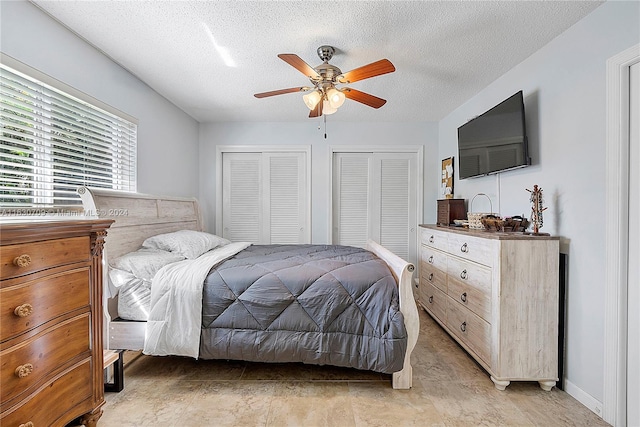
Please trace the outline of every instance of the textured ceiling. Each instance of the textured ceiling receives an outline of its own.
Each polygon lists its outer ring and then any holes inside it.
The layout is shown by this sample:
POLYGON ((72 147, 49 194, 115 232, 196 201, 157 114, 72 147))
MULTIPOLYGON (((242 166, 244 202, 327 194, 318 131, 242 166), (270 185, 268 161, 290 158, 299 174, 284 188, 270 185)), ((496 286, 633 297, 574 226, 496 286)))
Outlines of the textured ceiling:
POLYGON ((321 64, 315 49, 327 43, 338 50, 330 62, 345 72, 383 58, 389 59, 396 66, 396 72, 353 83, 350 87, 387 99, 387 104, 377 110, 349 99, 331 119, 337 121, 437 121, 596 8, 601 2, 581 1, 210 1, 50 1, 32 0, 35 4, 134 74, 197 120, 203 122, 234 121, 295 121, 310 120, 300 92, 259 99, 253 93, 309 85, 306 77, 276 56, 280 53, 295 53, 312 66, 321 64))

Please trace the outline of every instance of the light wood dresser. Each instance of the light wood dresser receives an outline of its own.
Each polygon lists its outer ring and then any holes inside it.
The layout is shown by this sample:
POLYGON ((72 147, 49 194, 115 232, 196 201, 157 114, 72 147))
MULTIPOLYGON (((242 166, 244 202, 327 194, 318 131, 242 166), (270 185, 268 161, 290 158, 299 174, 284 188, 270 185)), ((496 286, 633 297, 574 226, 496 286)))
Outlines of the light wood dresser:
POLYGON ((104 399, 102 329, 102 250, 107 228, 114 222, 109 220, 53 221, 0 223, 0 404, 0 425, 8 427, 27 427, 64 426, 78 418, 86 427, 95 426, 102 413, 104 399))
POLYGON ((533 236, 516 233, 489 232, 431 225, 420 225, 420 267, 418 289, 419 304, 489 373, 497 389, 503 390, 513 381, 538 381, 543 390, 550 391, 558 379, 559 237, 533 236))

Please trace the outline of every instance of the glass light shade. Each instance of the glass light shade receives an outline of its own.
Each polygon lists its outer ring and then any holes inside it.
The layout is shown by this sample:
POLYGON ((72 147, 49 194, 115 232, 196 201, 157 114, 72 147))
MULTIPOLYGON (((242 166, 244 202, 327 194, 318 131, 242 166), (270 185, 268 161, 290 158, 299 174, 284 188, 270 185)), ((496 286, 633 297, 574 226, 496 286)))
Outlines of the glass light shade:
POLYGON ((345 96, 344 93, 334 88, 332 88, 327 91, 327 97, 330 105, 335 109, 339 108, 343 104, 345 100, 345 96))
POLYGON ((313 110, 321 99, 321 94, 317 91, 315 90, 303 96, 303 99, 305 103, 310 110, 313 110))
POLYGON ((337 109, 331 106, 330 102, 325 100, 324 102, 323 100, 323 105, 322 114, 325 115, 329 115, 334 114, 337 110, 337 109))

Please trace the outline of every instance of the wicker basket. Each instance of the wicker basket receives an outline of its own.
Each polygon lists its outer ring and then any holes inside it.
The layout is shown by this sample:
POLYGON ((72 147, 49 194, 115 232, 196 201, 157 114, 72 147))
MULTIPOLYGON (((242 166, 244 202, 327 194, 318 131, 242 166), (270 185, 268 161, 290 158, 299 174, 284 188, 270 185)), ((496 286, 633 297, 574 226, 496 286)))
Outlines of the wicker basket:
POLYGON ((493 210, 491 200, 486 194, 482 193, 477 193, 472 199, 469 205, 470 212, 467 213, 467 216, 470 229, 479 229, 484 230, 485 226, 482 222, 482 218, 489 215, 493 215, 499 218, 499 215, 495 213, 490 212, 488 213, 484 213, 472 212, 473 208, 473 202, 477 196, 485 196, 489 200, 491 211, 493 210))

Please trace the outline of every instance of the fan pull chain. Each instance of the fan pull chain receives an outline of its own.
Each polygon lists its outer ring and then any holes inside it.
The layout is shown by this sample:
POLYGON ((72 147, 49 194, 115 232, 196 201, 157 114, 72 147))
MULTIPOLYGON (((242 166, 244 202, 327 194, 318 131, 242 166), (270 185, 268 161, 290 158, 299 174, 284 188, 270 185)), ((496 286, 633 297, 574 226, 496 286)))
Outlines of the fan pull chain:
POLYGON ((323 115, 324 125, 324 138, 327 139, 326 124, 326 115, 323 115))

